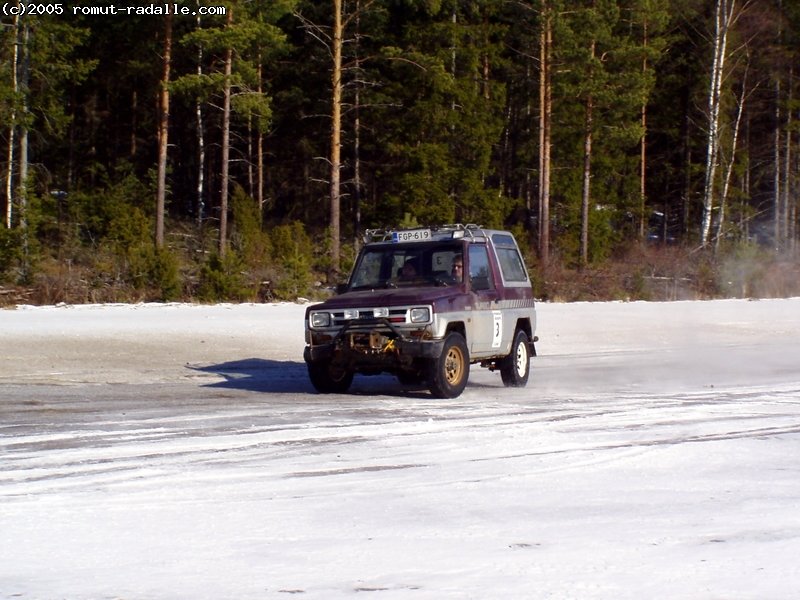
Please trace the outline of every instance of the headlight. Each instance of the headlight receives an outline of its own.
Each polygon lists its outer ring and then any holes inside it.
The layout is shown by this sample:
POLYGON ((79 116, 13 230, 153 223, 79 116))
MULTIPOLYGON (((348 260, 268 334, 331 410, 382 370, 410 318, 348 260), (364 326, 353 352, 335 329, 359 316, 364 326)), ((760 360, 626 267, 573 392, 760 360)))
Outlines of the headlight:
POLYGON ((430 319, 430 312, 429 308, 425 307, 419 308, 412 308, 410 311, 410 321, 413 323, 427 323, 430 319))
POLYGON ((330 314, 325 312, 312 312, 310 315, 310 326, 314 328, 321 328, 330 326, 331 319, 330 318, 330 314))

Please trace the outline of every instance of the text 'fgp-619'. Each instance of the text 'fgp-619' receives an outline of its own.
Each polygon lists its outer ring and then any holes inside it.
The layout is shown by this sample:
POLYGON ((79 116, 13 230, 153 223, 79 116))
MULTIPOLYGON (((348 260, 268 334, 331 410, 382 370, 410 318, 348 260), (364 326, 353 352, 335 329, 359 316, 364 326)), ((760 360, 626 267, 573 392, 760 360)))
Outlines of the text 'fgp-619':
POLYGON ((473 225, 450 225, 441 227, 391 231, 369 231, 347 284, 340 287, 338 296, 307 308, 305 321, 307 345, 304 354, 312 384, 321 393, 346 393, 355 374, 392 373, 404 384, 426 384, 435 397, 452 398, 461 394, 467 383, 471 363, 499 371, 504 385, 523 387, 529 378, 531 357, 535 355, 536 314, 530 279, 513 235, 506 231, 492 230, 473 225))

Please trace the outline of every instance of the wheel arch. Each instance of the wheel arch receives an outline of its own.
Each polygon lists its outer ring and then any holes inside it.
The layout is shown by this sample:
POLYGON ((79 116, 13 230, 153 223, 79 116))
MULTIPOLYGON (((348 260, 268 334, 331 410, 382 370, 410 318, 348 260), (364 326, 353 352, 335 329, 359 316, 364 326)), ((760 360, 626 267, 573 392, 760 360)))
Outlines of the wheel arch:
POLYGON ((518 318, 515 327, 515 331, 520 330, 524 331, 528 337, 529 340, 532 340, 532 328, 531 323, 529 318, 518 318))
POLYGON ((529 347, 531 356, 536 356, 536 351, 534 343, 536 340, 533 334, 533 329, 530 318, 518 318, 515 326, 514 335, 516 335, 516 330, 521 330, 525 332, 528 338, 529 347))
POLYGON ((445 337, 451 333, 459 333, 466 341, 467 339, 466 328, 464 323, 461 321, 456 321, 454 322, 448 323, 445 333, 445 337))

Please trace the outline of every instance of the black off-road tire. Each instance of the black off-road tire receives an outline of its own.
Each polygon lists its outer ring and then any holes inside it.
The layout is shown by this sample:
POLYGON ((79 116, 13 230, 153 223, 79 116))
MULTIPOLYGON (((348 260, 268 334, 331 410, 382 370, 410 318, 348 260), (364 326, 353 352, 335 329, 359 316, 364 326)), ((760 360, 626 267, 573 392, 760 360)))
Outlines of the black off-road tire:
POLYGON ((315 389, 321 393, 345 393, 349 388, 355 374, 351 371, 334 367, 327 361, 320 362, 308 363, 308 371, 311 382, 315 389))
POLYGON ((526 333, 522 330, 517 330, 511 348, 511 353, 500 361, 500 371, 502 380, 505 386, 510 387, 522 387, 526 386, 530 372, 530 358, 529 339, 526 333))
POLYGON ((436 398, 455 398, 462 393, 468 381, 470 365, 469 353, 465 339, 461 334, 453 332, 446 337, 443 345, 442 352, 439 358, 431 360, 427 379, 430 391, 436 398))

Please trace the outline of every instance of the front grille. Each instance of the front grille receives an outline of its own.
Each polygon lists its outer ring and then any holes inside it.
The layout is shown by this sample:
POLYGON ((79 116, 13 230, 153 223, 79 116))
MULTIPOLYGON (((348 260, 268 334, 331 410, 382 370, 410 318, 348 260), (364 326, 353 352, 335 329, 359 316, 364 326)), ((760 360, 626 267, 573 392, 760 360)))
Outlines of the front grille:
POLYGON ((375 309, 371 308, 357 309, 358 316, 354 318, 345 318, 345 310, 331 311, 332 319, 332 326, 341 327, 349 323, 351 328, 355 327, 368 326, 380 321, 387 320, 392 323, 403 324, 409 322, 409 307, 403 307, 399 308, 389 308, 388 317, 375 317, 375 309))

